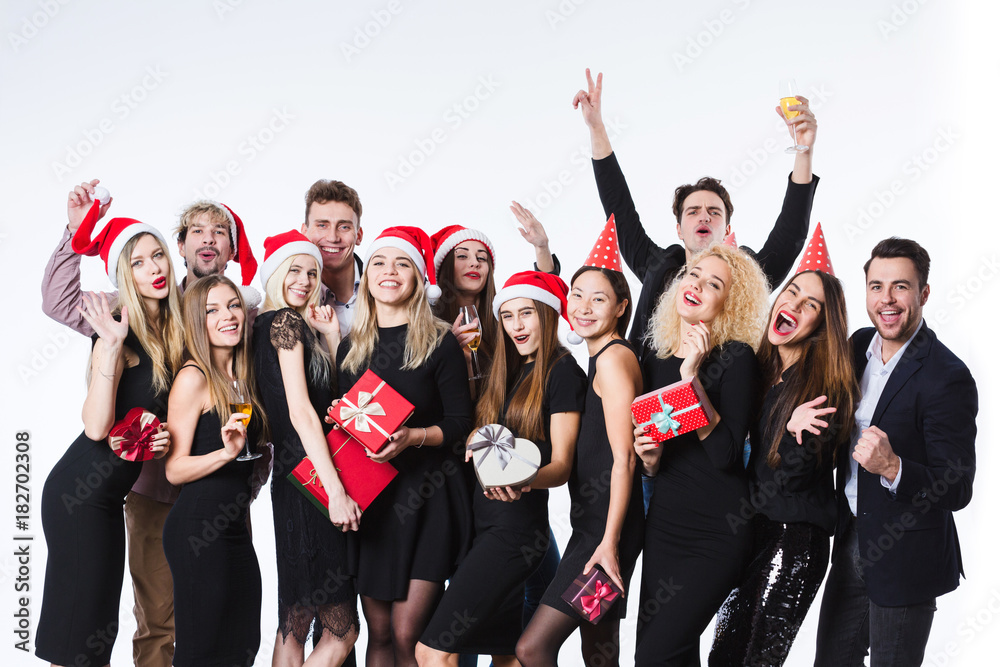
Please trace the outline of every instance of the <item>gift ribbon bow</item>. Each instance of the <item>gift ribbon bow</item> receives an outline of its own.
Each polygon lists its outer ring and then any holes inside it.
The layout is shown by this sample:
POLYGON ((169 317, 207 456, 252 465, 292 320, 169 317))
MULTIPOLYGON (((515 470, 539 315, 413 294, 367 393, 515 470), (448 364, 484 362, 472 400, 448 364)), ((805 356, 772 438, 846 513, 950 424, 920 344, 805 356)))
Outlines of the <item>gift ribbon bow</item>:
POLYGON ((539 466, 515 452, 515 438, 509 430, 499 425, 488 425, 476 431, 478 435, 482 435, 483 439, 469 444, 468 449, 474 451, 481 449, 486 450, 476 464, 476 468, 480 467, 490 453, 494 452, 499 461, 501 470, 505 470, 512 458, 516 458, 538 470, 539 466))
POLYGON ((131 411, 119 422, 112 429, 107 442, 120 458, 129 461, 143 461, 152 458, 150 450, 153 439, 157 435, 160 422, 155 415, 140 408, 136 408, 131 411), (133 414, 137 409, 140 414, 133 414))
POLYGON ((387 438, 391 436, 370 417, 385 416, 386 412, 381 404, 371 401, 374 397, 386 383, 382 380, 372 392, 359 391, 358 398, 358 405, 355 405, 345 397, 341 399, 341 403, 347 404, 340 407, 340 417, 345 427, 353 420, 356 428, 359 432, 370 432, 372 426, 387 438))
POLYGON ((600 604, 602 600, 612 601, 617 594, 609 584, 598 582, 595 586, 595 595, 585 595, 581 597, 581 604, 583 609, 592 621, 596 619, 600 613, 600 604))
POLYGON ((682 425, 674 417, 695 409, 701 407, 701 403, 698 402, 680 410, 675 411, 672 405, 668 404, 664 400, 663 394, 658 394, 657 397, 661 405, 662 411, 651 414, 650 420, 640 425, 643 428, 653 425, 660 433, 665 433, 670 432, 675 436, 679 435, 678 430, 682 425))

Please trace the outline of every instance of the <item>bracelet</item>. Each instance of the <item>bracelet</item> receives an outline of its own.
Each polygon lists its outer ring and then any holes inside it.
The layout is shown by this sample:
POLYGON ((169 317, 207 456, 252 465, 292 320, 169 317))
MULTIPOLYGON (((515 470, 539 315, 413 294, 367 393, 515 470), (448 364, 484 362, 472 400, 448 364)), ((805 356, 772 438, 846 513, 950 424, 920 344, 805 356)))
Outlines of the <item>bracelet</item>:
POLYGON ((417 445, 415 445, 415 448, 421 448, 425 443, 426 439, 427 431, 426 427, 421 427, 423 430, 423 436, 420 443, 417 445))
POLYGON ((98 370, 99 374, 101 375, 110 381, 114 382, 114 373, 110 374, 106 374, 102 371, 98 370))

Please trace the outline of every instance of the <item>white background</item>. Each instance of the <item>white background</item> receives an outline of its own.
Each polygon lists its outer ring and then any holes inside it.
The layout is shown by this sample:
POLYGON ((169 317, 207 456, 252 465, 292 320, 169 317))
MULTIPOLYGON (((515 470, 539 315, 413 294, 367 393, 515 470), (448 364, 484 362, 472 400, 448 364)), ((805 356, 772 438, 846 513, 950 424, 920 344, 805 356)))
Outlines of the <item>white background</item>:
MULTIPOLYGON (((811 219, 822 221, 835 267, 846 287, 852 329, 865 325, 862 265, 875 242, 893 233, 917 239, 932 253, 931 296, 925 315, 942 340, 968 364, 979 381, 981 413, 998 404, 993 384, 996 266, 992 157, 996 152, 997 5, 983 1, 853 0, 837 3, 712 0, 700 3, 563 1, 485 3, 388 1, 267 3, 260 0, 156 2, 7 1, 0 12, 1 264, 6 285, 0 470, 6 475, 0 515, 9 518, 9 548, 0 548, 0 652, 17 665, 34 659, 13 648, 16 564, 13 557, 14 433, 29 428, 32 436, 31 613, 37 622, 45 557, 39 514, 40 490, 49 469, 79 432, 89 342, 41 315, 39 289, 43 267, 64 226, 66 193, 78 182, 99 176, 115 197, 112 215, 138 218, 170 233, 183 206, 204 194, 222 200, 242 215, 260 259, 263 237, 301 225, 305 190, 318 178, 338 178, 356 187, 364 203, 363 226, 369 240, 386 226, 411 223, 432 231, 453 223, 482 229, 497 245, 499 281, 530 264, 531 251, 516 234, 507 206, 512 198, 530 206, 545 224, 568 277, 583 259, 605 222, 590 169, 588 132, 570 103, 587 67, 605 72, 604 117, 646 228, 663 245, 676 240, 669 208, 674 187, 709 173, 724 179, 735 200, 734 230, 740 243, 759 248, 778 213, 791 158, 780 151, 789 140, 774 112, 778 78, 795 77, 820 119, 814 170, 821 178, 811 219)), ((957 517, 968 581, 940 600, 925 664, 992 665, 1000 644, 1000 571, 995 565, 998 492, 994 424, 981 416, 976 497, 957 517)), ((269 664, 276 609, 269 501, 266 493, 252 510, 265 584, 259 664, 269 664)), ((789 665, 811 664, 819 603, 815 604, 794 645, 789 665)), ((131 589, 126 577, 115 663, 130 661, 131 589)), ((109 289, 100 261, 84 260, 84 287, 109 289)), ((566 494, 555 494, 551 515, 563 545, 566 494)), ((635 613, 623 627, 623 664, 631 663, 635 613)), ((580 663, 576 639, 565 646, 560 664, 580 663)))

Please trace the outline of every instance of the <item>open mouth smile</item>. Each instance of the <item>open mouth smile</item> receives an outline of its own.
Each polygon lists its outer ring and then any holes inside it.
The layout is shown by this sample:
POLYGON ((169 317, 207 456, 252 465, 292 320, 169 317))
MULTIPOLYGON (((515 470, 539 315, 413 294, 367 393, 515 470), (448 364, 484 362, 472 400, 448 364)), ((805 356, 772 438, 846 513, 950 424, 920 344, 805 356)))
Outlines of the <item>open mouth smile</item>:
POLYGON ((692 292, 688 291, 683 293, 683 297, 684 301, 689 305, 694 306, 698 306, 702 305, 701 300, 692 292))
POLYGON ((785 336, 790 334, 797 329, 798 323, 796 319, 790 314, 787 311, 781 310, 776 315, 772 329, 777 335, 785 336))

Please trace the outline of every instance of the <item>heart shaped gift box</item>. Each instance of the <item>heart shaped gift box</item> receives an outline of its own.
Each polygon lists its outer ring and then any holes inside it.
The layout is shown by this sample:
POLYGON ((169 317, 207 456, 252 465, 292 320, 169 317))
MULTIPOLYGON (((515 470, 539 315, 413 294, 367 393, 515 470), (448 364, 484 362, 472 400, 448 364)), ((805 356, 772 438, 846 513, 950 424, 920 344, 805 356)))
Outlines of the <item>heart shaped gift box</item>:
POLYGON ((509 429, 497 424, 489 424, 478 429, 472 441, 468 444, 467 449, 473 452, 472 459, 477 477, 481 485, 485 489, 510 486, 516 488, 529 484, 536 477, 541 461, 541 455, 537 446, 527 439, 515 438, 509 429))

